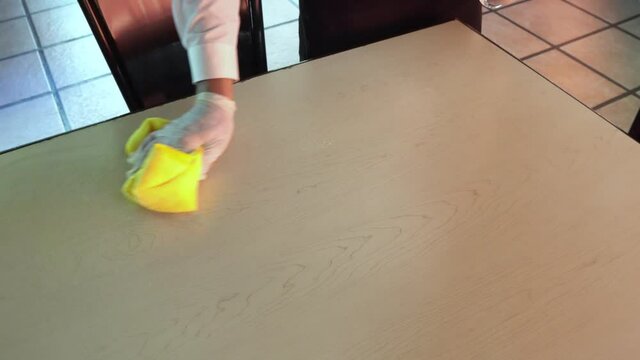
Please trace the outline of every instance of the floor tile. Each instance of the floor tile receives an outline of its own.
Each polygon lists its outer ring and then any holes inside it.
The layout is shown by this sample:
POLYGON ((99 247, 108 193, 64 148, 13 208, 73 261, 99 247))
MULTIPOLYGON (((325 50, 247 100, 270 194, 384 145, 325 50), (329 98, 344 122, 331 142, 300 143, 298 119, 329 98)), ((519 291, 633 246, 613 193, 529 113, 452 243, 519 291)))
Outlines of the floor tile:
POLYGON ((519 28, 507 20, 494 13, 483 15, 482 34, 484 35, 499 45, 513 55, 519 58, 532 54, 550 47, 549 45, 523 30, 519 28))
POLYGON ((110 119, 129 112, 128 108, 115 81, 111 75, 59 91, 60 97, 68 120, 72 128, 76 129, 110 119))
POLYGON ((0 109, 0 151, 2 151, 29 143, 64 132, 64 128, 52 95, 45 95, 45 96, 0 109))
POLYGON ((620 27, 629 32, 639 37, 640 37, 640 17, 637 18, 621 24, 620 27))
POLYGON ((263 12, 263 20, 265 28, 293 20, 297 20, 299 15, 299 9, 287 0, 265 0, 262 2, 263 12))
POLYGON ((299 45, 298 26, 298 22, 294 22, 265 30, 266 49, 267 55, 268 70, 272 70, 288 66, 299 62, 299 56, 298 49, 299 45))
POLYGON ((110 73, 110 70, 105 60, 97 43, 93 37, 88 37, 51 47, 44 50, 55 84, 58 88, 70 85, 93 78, 110 73))
POLYGON ((0 0, 0 21, 20 16, 25 14, 24 11, 21 0, 0 0))
POLYGON ((610 22, 617 22, 631 17, 640 13, 640 1, 636 0, 567 0, 570 2, 589 12, 598 16, 610 22))
POLYGON ((27 98, 48 92, 50 90, 43 67, 37 52, 33 52, 27 54, 0 61, 0 106, 12 103, 27 98))
POLYGON ((610 122, 622 130, 628 132, 640 108, 640 99, 632 95, 630 95, 598 110, 597 112, 604 117, 610 122))
POLYGON ((31 50, 36 49, 36 45, 30 30, 26 17, 16 19, 7 21, 0 23, 0 59, 4 58, 31 50))
POLYGON ((571 40, 595 30, 605 27, 605 23, 566 3, 560 0, 531 0, 499 11, 501 13, 525 28, 546 40, 554 44, 559 44, 571 40))
POLYGON ((71 4, 77 1, 73 0, 26 0, 27 8, 30 13, 32 13, 52 8, 70 4, 71 4))
POLYGON ((47 46, 72 39, 91 34, 91 30, 81 9, 78 4, 72 4, 70 5, 34 14, 32 17, 34 25, 42 46, 47 46))
POLYGON ((625 92, 624 89, 614 84, 567 56, 556 50, 554 50, 534 57, 524 62, 549 80, 588 106, 592 107, 612 98, 625 92))
POLYGON ((609 29, 565 46, 561 48, 584 62, 630 89, 640 85, 640 40, 617 29, 609 29))

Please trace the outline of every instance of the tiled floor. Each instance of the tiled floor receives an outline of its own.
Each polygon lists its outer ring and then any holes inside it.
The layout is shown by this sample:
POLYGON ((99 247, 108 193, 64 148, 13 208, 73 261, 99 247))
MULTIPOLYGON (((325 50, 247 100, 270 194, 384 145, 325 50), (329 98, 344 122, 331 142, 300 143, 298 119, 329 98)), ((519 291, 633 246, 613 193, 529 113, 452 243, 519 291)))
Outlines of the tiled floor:
POLYGON ((0 0, 0 152, 9 149, 126 113, 128 109, 113 78, 80 8, 75 0, 0 0))
MULTIPOLYGON (((624 131, 628 131, 640 107, 640 0, 511 0, 500 10, 493 12, 485 11, 483 18, 483 34, 615 125, 624 131)), ((504 5, 507 1, 493 0, 504 5)))

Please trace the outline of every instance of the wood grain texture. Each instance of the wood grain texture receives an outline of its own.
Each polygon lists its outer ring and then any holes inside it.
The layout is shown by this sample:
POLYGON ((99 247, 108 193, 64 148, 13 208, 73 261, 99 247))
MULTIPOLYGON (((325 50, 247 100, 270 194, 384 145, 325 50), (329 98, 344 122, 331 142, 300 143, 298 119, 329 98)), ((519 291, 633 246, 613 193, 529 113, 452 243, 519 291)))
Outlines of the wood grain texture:
POLYGON ((201 187, 201 212, 180 216, 150 213, 125 201, 119 192, 126 166, 122 150, 125 139, 143 118, 150 115, 176 116, 189 106, 189 99, 96 126, 0 156, 0 359, 279 359, 582 359, 631 359, 640 354, 640 227, 640 195, 632 191, 640 181, 640 151, 634 141, 530 70, 459 23, 450 23, 256 78, 237 86, 237 130, 233 143, 201 187))

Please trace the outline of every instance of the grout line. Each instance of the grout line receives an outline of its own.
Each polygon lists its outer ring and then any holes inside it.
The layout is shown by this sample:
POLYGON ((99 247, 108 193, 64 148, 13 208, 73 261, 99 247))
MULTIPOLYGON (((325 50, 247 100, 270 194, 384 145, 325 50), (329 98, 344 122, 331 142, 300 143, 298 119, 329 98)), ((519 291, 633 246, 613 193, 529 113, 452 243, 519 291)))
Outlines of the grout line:
POLYGON ((275 28, 279 26, 288 24, 299 21, 298 20, 298 18, 297 18, 290 20, 280 23, 272 25, 269 26, 264 28, 265 31, 270 29, 275 28))
POLYGON ((620 20, 611 22, 579 6, 567 0, 561 0, 564 2, 576 8, 577 9, 582 11, 608 24, 615 26, 617 26, 628 21, 630 21, 636 18, 640 17, 640 13, 637 14, 620 20))
MULTIPOLYGON (((75 4, 75 2, 71 2, 66 4, 54 6, 49 8, 39 10, 29 13, 32 15, 38 14, 53 10, 58 9, 65 7, 70 6, 75 4)), ((26 9, 25 10, 26 12, 26 9)))
POLYGON ((540 55, 544 54, 553 50, 555 50, 555 48, 554 47, 550 47, 543 50, 524 56, 519 59, 522 62, 524 62, 530 59, 540 55))
POLYGON ((613 24, 609 21, 585 9, 571 2, 566 0, 561 0, 565 3, 586 14, 598 19, 599 20, 606 23, 607 24, 611 25, 613 24))
POLYGON ((624 32, 634 37, 640 41, 640 37, 620 27, 621 24, 628 22, 640 17, 640 13, 635 15, 615 22, 611 22, 595 14, 594 14, 587 10, 567 0, 561 0, 564 2, 576 8, 577 9, 582 11, 610 25, 615 28, 624 32))
POLYGON ((640 40, 640 37, 629 31, 623 28, 619 27, 613 27, 616 29, 638 40, 640 40))
POLYGON ((13 17, 2 20, 0 20, 0 24, 11 21, 19 19, 26 17, 26 15, 19 15, 14 17, 13 17))
POLYGON ((69 43, 74 41, 79 40, 93 36, 93 34, 87 34, 81 36, 65 40, 47 45, 43 46, 41 46, 41 49, 45 50, 56 46, 69 43))
POLYGON ((53 78, 52 73, 47 60, 42 49, 40 40, 35 28, 31 15, 28 10, 28 7, 25 0, 21 0, 24 9, 27 14, 26 16, 35 42, 38 48, 38 53, 50 88, 63 124, 65 131, 72 130, 61 100, 56 88, 55 82, 53 78))
POLYGON ((597 111, 609 105, 629 96, 635 94, 631 91, 627 91, 623 93, 605 101, 592 107, 592 111, 597 111))
POLYGON ((92 78, 86 79, 82 81, 68 85, 62 86, 58 88, 57 87, 58 93, 59 92, 81 85, 100 79, 111 76, 113 74, 109 73, 105 73, 107 74, 100 75, 92 78))
POLYGON ((51 90, 46 92, 42 93, 25 98, 6 104, 2 105, 0 105, 0 110, 2 110, 6 108, 24 103, 47 95, 51 95, 52 94, 51 90))
MULTIPOLYGON (((552 47, 545 51, 549 51, 554 49, 559 51, 585 67, 609 81, 621 87, 626 90, 630 90, 629 89, 607 75, 594 68, 593 67, 567 52, 559 47, 557 46, 564 46, 569 43, 576 40, 573 40, 556 45, 553 44, 533 32, 510 19, 504 15, 497 12, 499 15, 513 24, 530 34, 543 41, 552 47)), ((601 31, 605 31, 602 28, 601 31)))
MULTIPOLYGON (((78 40, 93 36, 92 34, 89 34, 70 39, 40 47, 41 50, 45 50, 56 46, 72 42, 78 40)), ((40 49, 35 48, 30 50, 23 52, 15 54, 2 58, 0 58, 0 61, 7 60, 17 57, 29 54, 35 52, 36 52, 40 49)))
MULTIPOLYGON (((556 50, 571 43, 575 42, 596 34, 616 27, 609 25, 609 26, 599 29, 593 31, 582 35, 574 39, 566 41, 556 45, 551 45, 551 47, 537 52, 523 57, 521 59, 522 61, 527 60, 533 57, 552 50, 556 50)), ((547 42, 548 44, 552 43, 547 42)), ((529 33, 533 34, 532 32, 529 33)))
POLYGON ((297 8, 299 8, 299 4, 297 3, 293 0, 288 0, 289 2, 297 8))
POLYGON ((593 72, 599 75, 609 81, 622 88, 626 90, 630 90, 628 88, 617 81, 611 78, 607 75, 594 68, 588 64, 571 54, 564 50, 559 48, 558 51, 559 51, 570 58, 586 67, 593 72))
POLYGON ((555 45, 538 35, 523 26, 522 26, 513 20, 512 20, 498 11, 495 13, 504 19, 508 21, 514 25, 532 35, 538 39, 544 42, 548 45, 552 47, 556 46, 555 45))
POLYGON ((613 25, 618 26, 624 23, 634 20, 638 18, 640 18, 640 13, 638 14, 637 14, 628 18, 623 19, 617 22, 613 23, 613 25))
POLYGON ((513 20, 506 16, 498 12, 495 12, 500 16, 538 39, 541 40, 549 45, 553 48, 558 48, 569 44, 573 42, 581 40, 585 38, 593 35, 610 29, 614 27, 614 25, 609 24, 603 27, 584 34, 577 37, 573 39, 562 42, 556 45, 547 40, 513 20))
MULTIPOLYGON (((585 34, 579 36, 573 39, 555 45, 529 30, 519 24, 513 20, 502 14, 496 11, 496 13, 513 24, 533 35, 539 39, 556 48, 561 47, 573 42, 578 41, 595 34, 614 28, 621 30, 631 35, 640 40, 640 37, 637 36, 619 27, 622 24, 628 21, 634 20, 636 18, 640 17, 640 14, 631 17, 621 21, 613 23, 606 22, 607 25, 601 28, 597 29, 585 34)), ((567 0, 561 0, 565 2, 567 0)))
POLYGON ((596 34, 602 32, 615 28, 613 25, 608 25, 604 27, 590 32, 583 35, 577 37, 571 40, 566 41, 554 46, 558 48, 568 45, 568 44, 582 40, 588 37, 596 34))
POLYGON ((615 28, 635 38, 636 39, 640 40, 640 36, 639 36, 620 26, 628 21, 630 21, 640 18, 640 14, 634 17, 629 20, 624 20, 626 21, 620 22, 615 24, 615 28))
POLYGON ((8 60, 25 55, 33 53, 38 51, 39 50, 35 48, 24 52, 23 52, 15 54, 2 58, 0 58, 0 61, 8 60))

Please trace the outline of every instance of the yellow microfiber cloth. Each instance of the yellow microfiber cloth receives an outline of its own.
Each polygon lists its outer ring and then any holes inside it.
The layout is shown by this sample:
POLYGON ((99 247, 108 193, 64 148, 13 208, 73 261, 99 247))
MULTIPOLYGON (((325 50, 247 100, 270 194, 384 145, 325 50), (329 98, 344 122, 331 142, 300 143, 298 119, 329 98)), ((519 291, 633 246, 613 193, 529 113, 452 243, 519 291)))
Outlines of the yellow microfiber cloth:
MULTIPOLYGON (((160 212, 175 213, 195 211, 198 207, 198 184, 201 176, 203 151, 202 147, 191 153, 186 153, 163 144, 154 144, 140 168, 126 180, 122 188, 123 194, 130 200, 148 209, 160 212)), ((130 137, 125 146, 126 155, 130 155, 136 151, 147 135, 164 127, 170 121, 160 118, 147 118, 141 125, 130 137)))

